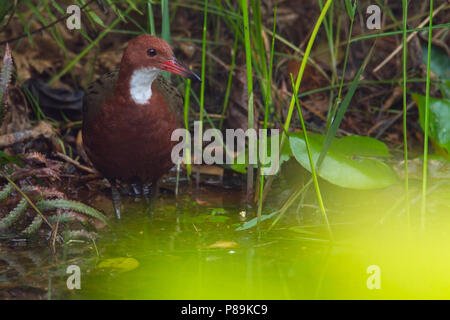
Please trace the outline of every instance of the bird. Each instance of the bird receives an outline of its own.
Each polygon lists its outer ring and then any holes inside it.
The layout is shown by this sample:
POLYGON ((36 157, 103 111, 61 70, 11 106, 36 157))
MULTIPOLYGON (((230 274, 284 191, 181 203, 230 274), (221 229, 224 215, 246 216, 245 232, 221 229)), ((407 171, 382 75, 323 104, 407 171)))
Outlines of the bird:
POLYGON ((153 194, 157 193, 159 179, 174 166, 171 160, 171 151, 176 142, 171 141, 171 133, 178 128, 183 128, 183 98, 177 89, 161 73, 166 71, 195 80, 201 81, 200 77, 182 63, 176 59, 170 45, 164 40, 154 35, 144 34, 129 41, 121 59, 119 70, 108 73, 100 77, 88 86, 83 101, 82 141, 85 152, 97 171, 110 182, 114 208, 117 218, 120 219, 121 200, 116 181, 141 186, 151 185, 153 194))

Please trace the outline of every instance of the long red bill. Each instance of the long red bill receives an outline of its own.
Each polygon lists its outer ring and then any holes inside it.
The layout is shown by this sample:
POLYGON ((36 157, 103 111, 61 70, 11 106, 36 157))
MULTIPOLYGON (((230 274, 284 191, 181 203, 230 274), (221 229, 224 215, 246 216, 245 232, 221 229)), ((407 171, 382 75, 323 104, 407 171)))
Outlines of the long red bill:
POLYGON ((201 81, 201 79, 197 74, 192 71, 186 66, 174 58, 173 59, 167 60, 162 63, 162 70, 168 71, 181 76, 191 78, 189 79, 201 81))

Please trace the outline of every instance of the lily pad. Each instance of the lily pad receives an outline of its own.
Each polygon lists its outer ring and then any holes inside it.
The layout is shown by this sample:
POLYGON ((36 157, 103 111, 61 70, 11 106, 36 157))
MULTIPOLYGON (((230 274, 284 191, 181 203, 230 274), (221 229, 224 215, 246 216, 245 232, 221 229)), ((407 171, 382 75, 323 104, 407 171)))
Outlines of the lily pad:
MULTIPOLYGON (((325 158, 317 175, 333 184, 343 187, 357 189, 369 189, 386 187, 398 183, 398 177, 393 169, 383 162, 377 159, 367 158, 367 156, 371 156, 386 157, 390 155, 386 148, 381 146, 382 142, 376 141, 372 138, 360 137, 354 137, 340 138, 334 138, 325 158)), ((306 146, 303 135, 293 134, 289 139, 292 152, 296 160, 306 169, 311 172, 311 169, 306 146)), ((311 147, 312 156, 314 163, 317 163, 325 137, 317 134, 308 134, 311 147)))
POLYGON ((99 269, 106 269, 121 273, 124 272, 130 271, 138 267, 139 263, 136 259, 132 258, 124 257, 119 257, 117 258, 112 258, 103 260, 98 263, 96 268, 99 269))

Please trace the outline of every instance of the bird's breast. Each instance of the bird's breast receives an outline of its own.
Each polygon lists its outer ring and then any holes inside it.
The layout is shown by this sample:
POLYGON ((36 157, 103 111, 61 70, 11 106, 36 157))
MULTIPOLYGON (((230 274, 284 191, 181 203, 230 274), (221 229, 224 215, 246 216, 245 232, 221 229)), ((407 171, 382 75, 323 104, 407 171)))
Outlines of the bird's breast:
POLYGON ((107 178, 116 178, 127 180, 153 181, 158 178, 172 167, 171 156, 171 151, 175 143, 171 141, 172 131, 178 128, 177 116, 172 112, 172 108, 168 105, 164 96, 154 89, 152 96, 147 104, 138 104, 120 97, 111 97, 105 101, 101 111, 85 127, 83 134, 88 155, 96 168, 107 178))

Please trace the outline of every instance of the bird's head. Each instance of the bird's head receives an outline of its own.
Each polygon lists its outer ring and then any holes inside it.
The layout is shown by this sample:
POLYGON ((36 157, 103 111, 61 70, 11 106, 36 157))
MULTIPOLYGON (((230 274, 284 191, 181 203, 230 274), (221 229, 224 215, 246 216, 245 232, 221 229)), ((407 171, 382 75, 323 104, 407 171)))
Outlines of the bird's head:
POLYGON ((200 81, 200 77, 175 58, 172 50, 168 43, 164 40, 156 36, 145 34, 130 40, 122 58, 121 67, 125 66, 134 70, 145 68, 155 68, 164 71, 169 71, 169 72, 200 81))

